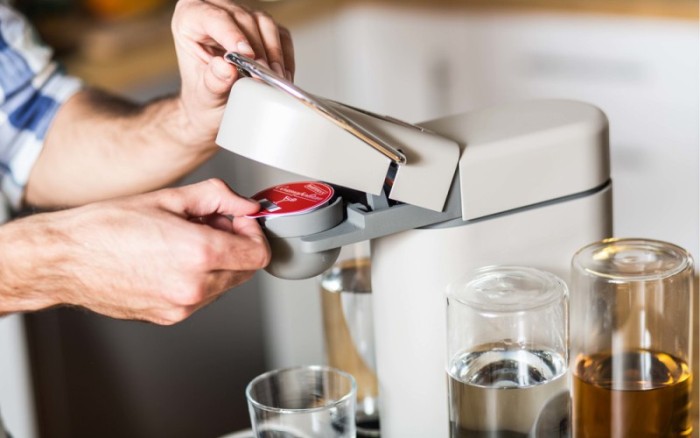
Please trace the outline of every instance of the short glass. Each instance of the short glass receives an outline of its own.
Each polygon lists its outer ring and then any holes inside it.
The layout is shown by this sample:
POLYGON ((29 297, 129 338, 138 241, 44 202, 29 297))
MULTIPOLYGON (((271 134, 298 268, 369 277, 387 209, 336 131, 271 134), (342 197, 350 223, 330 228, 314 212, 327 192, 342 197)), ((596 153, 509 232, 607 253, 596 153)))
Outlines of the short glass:
POLYGON ((691 373, 689 365, 691 354, 693 260, 687 251, 670 243, 643 239, 610 239, 588 245, 575 254, 572 263, 572 317, 573 431, 575 437, 682 437, 691 435, 691 373))
POLYGON ((270 371, 253 379, 246 388, 246 392, 253 431, 257 438, 352 438, 356 437, 355 422, 355 409, 356 387, 354 378, 350 375, 334 368, 322 366, 303 366, 270 371))
POLYGON ((449 286, 447 298, 447 364, 450 426, 450 437, 488 437, 493 438, 530 437, 553 438, 566 437, 569 433, 569 397, 567 377, 568 341, 568 289, 563 281, 551 273, 527 267, 507 266, 493 266, 476 270, 460 281, 449 286))

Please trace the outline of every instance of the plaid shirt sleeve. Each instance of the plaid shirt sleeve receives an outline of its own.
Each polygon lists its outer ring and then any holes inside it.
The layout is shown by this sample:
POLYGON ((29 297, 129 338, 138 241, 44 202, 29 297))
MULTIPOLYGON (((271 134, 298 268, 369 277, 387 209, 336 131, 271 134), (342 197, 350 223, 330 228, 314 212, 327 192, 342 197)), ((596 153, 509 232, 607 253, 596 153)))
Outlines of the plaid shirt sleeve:
POLYGON ((53 51, 39 40, 35 31, 24 17, 0 0, 0 197, 5 196, 13 208, 18 208, 21 204, 24 190, 31 170, 43 146, 46 133, 60 106, 70 97, 81 88, 81 83, 78 79, 65 75, 52 59, 53 51))

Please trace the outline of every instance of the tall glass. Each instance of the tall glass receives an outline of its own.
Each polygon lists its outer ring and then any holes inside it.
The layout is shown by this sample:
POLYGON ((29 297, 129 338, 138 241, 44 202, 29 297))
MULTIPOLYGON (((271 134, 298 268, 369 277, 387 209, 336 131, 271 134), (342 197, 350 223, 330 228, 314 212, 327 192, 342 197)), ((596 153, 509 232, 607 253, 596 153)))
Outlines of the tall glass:
POLYGON ((252 380, 247 387, 246 391, 253 432, 257 438, 355 438, 355 400, 356 390, 354 378, 348 374, 330 367, 318 366, 303 366, 299 367, 274 370, 263 374, 252 380))
POLYGON ((689 366, 691 355, 691 324, 693 264, 690 254, 682 248, 664 242, 639 239, 610 239, 588 245, 575 254, 572 263, 572 317, 573 429, 575 437, 682 437, 691 435, 691 372, 689 366))
POLYGON ((450 432, 451 437, 480 437, 501 438, 530 437, 555 438, 568 436, 569 398, 567 381, 568 337, 568 290, 566 284, 553 274, 528 267, 494 266, 476 270, 463 279, 449 287, 447 301, 448 364, 450 432))
POLYGON ((358 437, 379 437, 378 392, 378 384, 376 372, 370 269, 369 247, 365 243, 344 247, 336 264, 321 276, 321 296, 326 354, 329 365, 353 375, 357 384, 357 409, 356 416, 358 437))

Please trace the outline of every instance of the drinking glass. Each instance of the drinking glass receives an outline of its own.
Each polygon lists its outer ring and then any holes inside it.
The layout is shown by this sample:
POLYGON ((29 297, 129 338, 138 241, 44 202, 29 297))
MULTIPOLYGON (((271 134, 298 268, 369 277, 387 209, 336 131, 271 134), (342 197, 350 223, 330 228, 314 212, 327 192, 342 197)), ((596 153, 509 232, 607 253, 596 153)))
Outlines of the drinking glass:
POLYGON ((690 254, 682 248, 665 242, 641 239, 609 239, 588 245, 576 253, 572 261, 572 321, 573 431, 575 437, 682 437, 691 435, 691 372, 688 364, 691 357, 691 324, 693 264, 690 254))
POLYGON ((257 438, 355 438, 355 407, 356 387, 354 378, 350 375, 334 368, 322 366, 303 366, 275 370, 262 374, 251 381, 247 387, 246 392, 253 431, 257 438))
POLYGON ((448 362, 447 367, 450 426, 450 437, 480 437, 501 438, 530 437, 553 438, 568 436, 569 398, 567 381, 568 337, 568 290, 566 284, 553 274, 533 268, 513 266, 492 266, 476 270, 448 288, 447 305, 448 362))
POLYGON ((376 372, 370 267, 369 247, 363 243, 344 247, 337 262, 321 276, 321 297, 326 354, 329 365, 353 375, 357 384, 356 424, 358 437, 370 438, 379 436, 378 385, 376 372))

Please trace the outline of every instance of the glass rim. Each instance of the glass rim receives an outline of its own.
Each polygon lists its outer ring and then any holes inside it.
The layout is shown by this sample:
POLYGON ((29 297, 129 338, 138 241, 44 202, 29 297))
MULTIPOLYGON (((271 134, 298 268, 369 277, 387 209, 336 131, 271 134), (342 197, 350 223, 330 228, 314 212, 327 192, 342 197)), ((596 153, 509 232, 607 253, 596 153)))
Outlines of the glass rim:
POLYGON ((337 368, 325 365, 303 365, 270 370, 261 374, 252 379, 248 384, 245 391, 246 399, 255 407, 264 411, 282 414, 298 414, 316 412, 322 411, 334 406, 340 405, 356 395, 357 387, 355 378, 352 375, 337 368), (321 371, 325 373, 334 374, 338 375, 350 382, 350 388, 343 396, 336 399, 329 403, 323 405, 310 408, 283 408, 273 407, 260 402, 253 397, 252 393, 252 389, 256 384, 273 376, 296 371, 312 371, 316 372, 321 371))
POLYGON ((689 269, 694 269, 694 262, 691 254, 685 249, 679 246, 669 242, 654 239, 632 237, 628 238, 608 238, 591 243, 581 248, 573 255, 571 264, 575 271, 581 272, 587 276, 610 280, 611 283, 619 283, 640 282, 654 280, 664 280, 679 274, 689 269), (601 250, 607 247, 611 247, 617 244, 626 244, 631 246, 640 245, 652 246, 672 252, 679 258, 680 262, 668 269, 659 273, 644 274, 634 273, 607 273, 596 270, 584 262, 584 255, 588 255, 596 250, 601 250))
POLYGON ((511 265, 488 265, 471 271, 459 280, 450 284, 447 289, 446 298, 455 300, 461 304, 482 313, 503 315, 516 314, 534 311, 550 307, 563 299, 568 301, 569 289, 565 281, 551 272, 529 266, 511 265), (532 279, 536 279, 541 282, 543 293, 540 300, 533 300, 529 302, 522 301, 515 304, 498 304, 469 299, 464 295, 464 291, 470 283, 486 275, 498 273, 516 273, 525 274, 532 279))
POLYGON ((339 270, 342 270, 350 268, 367 268, 371 266, 371 257, 367 255, 368 256, 358 256, 347 258, 342 260, 338 260, 330 267, 319 275, 317 277, 317 282, 321 285, 323 292, 334 294, 357 294, 359 295, 372 293, 371 286, 365 290, 361 290, 351 287, 335 289, 329 289, 324 286, 324 281, 330 277, 339 270))

